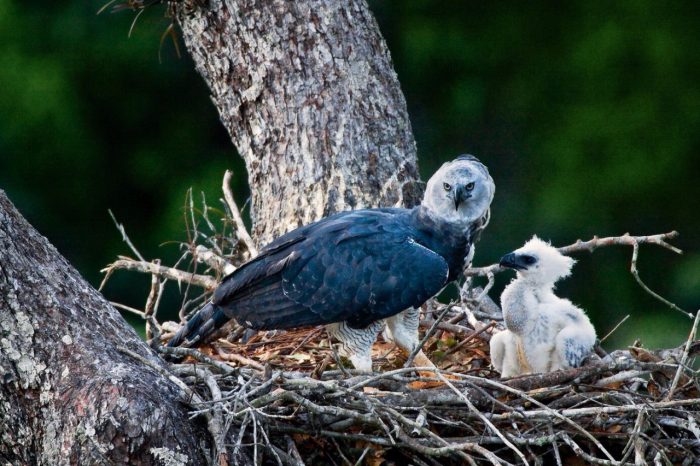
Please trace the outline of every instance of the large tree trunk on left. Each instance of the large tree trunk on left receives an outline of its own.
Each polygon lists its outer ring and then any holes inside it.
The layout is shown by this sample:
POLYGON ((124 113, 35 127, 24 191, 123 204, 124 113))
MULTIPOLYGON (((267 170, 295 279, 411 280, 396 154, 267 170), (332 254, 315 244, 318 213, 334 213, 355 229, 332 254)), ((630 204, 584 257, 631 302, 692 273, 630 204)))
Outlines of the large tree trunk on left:
POLYGON ((25 221, 0 189, 0 463, 21 465, 98 464, 163 464, 168 457, 174 461, 169 464, 205 464, 208 450, 206 428, 198 422, 191 422, 180 388, 154 368, 166 369, 164 363, 138 336, 113 307, 77 273, 47 240, 25 221), (124 353, 120 348, 136 353, 150 362, 153 368, 124 353))
MULTIPOLYGON (((185 9, 185 3, 208 3, 192 12, 178 12, 189 52, 210 88, 223 122, 249 168, 256 239, 262 243, 296 226, 343 209, 416 203, 420 193, 414 141, 404 99, 386 47, 365 0, 331 1, 212 0, 208 2, 174 2, 177 9, 185 9)), ((211 457, 207 431, 197 419, 191 422, 177 386, 164 373, 162 361, 144 344, 115 310, 22 218, 0 190, 0 463, 20 464, 205 464, 211 457)))

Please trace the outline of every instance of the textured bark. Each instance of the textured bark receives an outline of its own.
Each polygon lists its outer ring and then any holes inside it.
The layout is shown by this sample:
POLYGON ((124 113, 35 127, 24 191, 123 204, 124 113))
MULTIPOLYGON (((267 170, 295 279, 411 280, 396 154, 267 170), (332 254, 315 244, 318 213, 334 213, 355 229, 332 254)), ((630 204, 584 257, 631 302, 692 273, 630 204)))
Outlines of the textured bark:
MULTIPOLYGON (((222 120, 248 167, 256 241, 263 243, 299 225, 342 210, 383 205, 414 204, 423 192, 417 173, 415 145, 403 98, 387 49, 364 0, 342 2, 324 1, 211 0, 208 6, 186 11, 185 2, 175 4, 188 48, 209 87, 222 120)), ((201 421, 189 419, 179 388, 162 372, 164 365, 99 293, 87 284, 56 250, 23 219, 0 190, 0 464, 205 464, 210 458, 209 436, 201 421), (149 364, 126 355, 120 347, 141 355, 149 364)))
POLYGON ((422 192, 418 179, 415 144, 403 97, 387 48, 365 0, 296 0, 210 0, 208 7, 189 11, 181 5, 178 17, 188 50, 209 87, 223 123, 247 166, 251 190, 255 240, 264 244, 279 234, 338 211, 376 206, 411 205, 417 202, 422 192))
POLYGON ((197 439, 208 439, 204 428, 189 421, 179 388, 155 370, 120 352, 117 347, 121 346, 141 355, 156 366, 164 367, 162 362, 138 336, 113 307, 74 270, 52 245, 25 221, 0 189, 0 464, 203 464, 208 446, 197 439))

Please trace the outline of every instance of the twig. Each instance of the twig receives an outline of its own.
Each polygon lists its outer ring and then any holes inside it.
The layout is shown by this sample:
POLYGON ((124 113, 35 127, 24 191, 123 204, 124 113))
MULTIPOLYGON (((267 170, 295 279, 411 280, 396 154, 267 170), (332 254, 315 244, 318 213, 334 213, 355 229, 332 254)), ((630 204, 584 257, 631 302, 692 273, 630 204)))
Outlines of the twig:
POLYGON ((117 346, 116 349, 120 352, 129 356, 148 366, 178 386, 183 392, 183 399, 188 402, 201 403, 202 401, 201 397, 189 387, 180 379, 164 368, 156 364, 147 358, 123 346, 117 346))
POLYGON ((218 352, 219 357, 228 360, 235 361, 258 370, 262 371, 264 370, 264 366, 256 361, 239 354, 233 353, 226 353, 219 349, 218 352))
POLYGON ((617 466, 621 463, 613 459, 609 460, 605 460, 597 458, 587 453, 572 439, 566 433, 562 433, 561 437, 566 444, 579 456, 591 464, 598 464, 608 466, 617 466))
POLYGON ((216 270, 221 271, 224 275, 228 275, 232 273, 236 270, 236 267, 224 258, 202 245, 198 245, 195 249, 195 257, 198 262, 203 262, 216 270))
POLYGON ((231 191, 230 184, 233 172, 229 170, 226 170, 224 175, 222 188, 225 200, 230 212, 233 221, 235 225, 237 236, 245 245, 249 252, 251 257, 254 257, 258 255, 258 251, 253 240, 247 230, 243 221, 240 213, 231 191))
POLYGON ((620 321, 615 325, 613 329, 609 331, 606 335, 599 340, 601 344, 604 341, 614 333, 630 316, 630 314, 628 314, 620 321))
POLYGON ((435 373, 438 378, 454 392, 458 395, 458 396, 468 407, 474 413, 487 425, 492 432, 502 439, 504 444, 518 455, 525 466, 529 466, 529 464, 523 453, 504 436, 500 431, 485 415, 480 412, 466 396, 462 393, 446 378, 441 374, 439 370, 436 370, 435 373))
POLYGON ((145 313, 142 311, 126 305, 119 303, 110 301, 110 304, 116 308, 124 310, 139 316, 140 317, 144 319, 146 318, 145 313))
POLYGON ((123 225, 118 222, 115 217, 111 210, 107 210, 119 232, 121 233, 123 241, 127 244, 132 251, 141 261, 145 262, 145 259, 133 244, 127 234, 123 225))
POLYGON ((555 456, 555 458, 557 466, 562 466, 562 462, 560 453, 557 440, 555 434, 554 435, 552 424, 548 424, 548 429, 549 433, 552 438, 552 444, 555 456))
POLYGON ((637 263, 639 248, 639 243, 635 242, 633 245, 633 253, 630 267, 630 271, 637 282, 646 292, 659 301, 671 308, 683 314, 692 319, 693 318, 693 314, 682 309, 675 304, 669 301, 650 289, 641 279, 637 267, 637 263))
MULTIPOLYGON (((626 234, 622 236, 599 238, 595 235, 593 239, 585 242, 578 240, 574 243, 563 247, 557 248, 559 252, 567 255, 573 253, 586 251, 591 253, 599 247, 618 245, 632 246, 635 244, 655 244, 670 250, 678 254, 683 252, 665 241, 678 237, 676 230, 668 233, 655 235, 643 236, 631 236, 626 234)), ((490 266, 465 269, 464 276, 486 276, 490 273, 497 273, 502 272, 508 269, 497 264, 488 265, 490 266)))
MULTIPOLYGON (((156 274, 151 275, 151 287, 144 309, 144 317, 146 320, 146 338, 149 340, 153 338, 153 334, 152 323, 157 322, 155 319, 155 315, 161 297, 165 282, 161 282, 156 274)), ((154 265, 159 266, 161 262, 158 260, 153 260, 154 265)))
MULTIPOLYGON (((524 399, 540 407, 548 416, 552 415, 573 427, 590 440, 611 460, 615 460, 614 459, 607 449, 589 432, 578 424, 567 417, 563 414, 556 411, 548 407, 542 403, 528 395, 520 391, 495 381, 488 379, 478 379, 485 383, 499 388, 524 399)), ((463 375, 462 378, 473 379, 477 379, 476 377, 472 376, 463 375)), ((512 418, 511 413, 506 413, 505 417, 509 419, 512 418)), ((496 417, 499 415, 493 415, 492 418, 496 417)), ((524 413, 518 413, 518 415, 522 415, 524 413)))
POLYGON ((496 421, 511 419, 548 419, 553 413, 559 418, 572 418, 588 416, 596 416, 614 414, 619 414, 629 412, 635 412, 647 408, 659 410, 687 406, 700 405, 700 399, 697 398, 693 399, 689 399, 648 403, 616 406, 607 406, 580 408, 567 409, 556 411, 543 405, 544 409, 498 414, 491 415, 490 419, 496 421))
POLYGON ((687 340, 680 360, 678 363, 678 367, 667 395, 666 394, 665 400, 671 400, 676 389, 682 373, 686 365, 691 344, 694 341, 700 319, 700 309, 696 313, 689 336, 687 340))
POLYGON ((207 289, 213 289, 217 286, 217 282, 213 277, 206 275, 200 275, 165 266, 155 264, 151 262, 143 261, 137 261, 126 258, 121 258, 100 271, 109 274, 112 270, 119 269, 154 274, 177 281, 179 283, 184 282, 207 289))
POLYGON ((192 348, 174 347, 168 347, 164 346, 159 348, 159 353, 182 357, 189 356, 216 368, 225 374, 229 374, 236 373, 237 369, 230 366, 220 361, 214 359, 192 348))

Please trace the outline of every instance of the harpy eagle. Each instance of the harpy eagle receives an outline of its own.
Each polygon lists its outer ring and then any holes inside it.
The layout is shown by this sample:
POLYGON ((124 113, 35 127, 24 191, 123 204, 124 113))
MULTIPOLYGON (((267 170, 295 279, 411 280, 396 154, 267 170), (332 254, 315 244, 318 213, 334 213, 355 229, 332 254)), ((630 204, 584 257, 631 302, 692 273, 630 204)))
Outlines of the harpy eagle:
MULTIPOLYGON (((459 276, 474 252, 473 242, 487 222, 495 187, 486 167, 474 156, 462 155, 441 167, 427 183, 425 196, 421 204, 413 209, 397 208, 379 208, 342 212, 286 233, 263 248, 258 255, 224 278, 211 299, 169 342, 169 346, 196 345, 232 318, 247 327, 261 330, 290 328, 323 324, 340 343, 340 354, 349 358, 357 370, 371 371, 371 347, 386 322, 388 336, 404 351, 411 352, 418 344, 418 307, 459 276)), ((432 365, 421 351, 414 360, 417 366, 432 365)))
POLYGON ((493 366, 504 378, 529 373, 539 373, 578 367, 591 352, 596 340, 596 332, 585 312, 568 300, 556 296, 553 291, 555 282, 569 275, 575 260, 563 255, 549 244, 534 236, 521 248, 502 257, 500 265, 517 270, 517 276, 502 292, 501 301, 505 325, 507 329, 494 335, 490 342, 490 351, 493 366))

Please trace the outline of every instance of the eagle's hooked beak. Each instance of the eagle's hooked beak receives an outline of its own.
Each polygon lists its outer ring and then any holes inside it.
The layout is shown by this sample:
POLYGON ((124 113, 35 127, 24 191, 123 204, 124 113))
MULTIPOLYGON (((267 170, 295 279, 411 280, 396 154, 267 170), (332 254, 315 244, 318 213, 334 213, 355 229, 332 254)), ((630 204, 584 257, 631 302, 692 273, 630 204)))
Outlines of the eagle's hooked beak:
POLYGON ((458 210, 461 203, 472 197, 471 191, 468 191, 464 185, 458 185, 455 190, 454 194, 454 198, 455 210, 458 210))
POLYGON ((529 265, 533 264, 527 255, 520 255, 513 252, 503 256, 500 260, 499 265, 509 268, 517 270, 527 270, 529 265))

